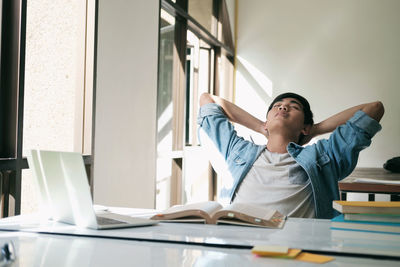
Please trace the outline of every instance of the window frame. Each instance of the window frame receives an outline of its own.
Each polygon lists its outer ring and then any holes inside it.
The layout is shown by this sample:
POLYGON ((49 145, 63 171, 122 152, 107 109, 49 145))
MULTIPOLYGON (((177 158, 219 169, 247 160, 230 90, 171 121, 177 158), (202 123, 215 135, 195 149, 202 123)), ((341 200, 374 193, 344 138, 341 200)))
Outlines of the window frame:
MULTIPOLYGON (((173 57, 174 66, 173 71, 173 117, 172 127, 173 131, 172 151, 170 157, 172 164, 170 188, 170 206, 182 203, 184 153, 185 141, 185 131, 186 121, 185 117, 186 93, 186 66, 187 32, 189 30, 209 45, 213 51, 214 60, 210 70, 213 74, 209 82, 212 83, 213 93, 218 95, 221 90, 219 85, 219 81, 222 76, 217 67, 218 61, 225 57, 233 66, 234 62, 234 45, 225 0, 213 0, 213 16, 217 19, 213 23, 212 28, 214 32, 210 32, 193 18, 188 13, 188 0, 177 0, 175 3, 169 0, 161 0, 160 9, 164 9, 166 12, 175 17, 175 49, 173 57), (224 37, 225 43, 220 40, 224 37), (219 31, 223 29, 222 33, 219 31)), ((208 199, 213 200, 216 196, 216 174, 209 165, 209 185, 208 199)), ((161 23, 158 28, 161 29, 161 23)), ((160 80, 157 85, 160 86, 160 80)))

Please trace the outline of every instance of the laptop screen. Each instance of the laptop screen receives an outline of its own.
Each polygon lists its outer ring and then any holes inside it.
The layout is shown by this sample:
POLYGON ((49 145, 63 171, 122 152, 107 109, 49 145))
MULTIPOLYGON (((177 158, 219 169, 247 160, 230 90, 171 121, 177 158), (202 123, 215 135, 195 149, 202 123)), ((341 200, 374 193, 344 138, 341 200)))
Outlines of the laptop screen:
POLYGON ((30 167, 32 168, 37 179, 40 193, 45 195, 42 198, 43 202, 47 202, 47 206, 50 208, 53 219, 63 222, 85 227, 97 224, 94 211, 86 171, 81 153, 69 152, 47 151, 31 150, 28 159, 30 167))

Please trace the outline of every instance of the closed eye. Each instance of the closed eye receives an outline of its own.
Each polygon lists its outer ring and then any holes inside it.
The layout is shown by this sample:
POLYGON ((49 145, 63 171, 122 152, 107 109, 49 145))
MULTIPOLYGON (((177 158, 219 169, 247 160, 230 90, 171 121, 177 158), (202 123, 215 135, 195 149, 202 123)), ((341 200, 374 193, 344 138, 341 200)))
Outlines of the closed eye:
POLYGON ((297 110, 300 110, 300 107, 297 105, 291 105, 291 108, 293 108, 297 110))
POLYGON ((296 108, 294 109, 301 110, 302 108, 302 107, 299 102, 292 100, 291 102, 290 100, 291 107, 296 108))

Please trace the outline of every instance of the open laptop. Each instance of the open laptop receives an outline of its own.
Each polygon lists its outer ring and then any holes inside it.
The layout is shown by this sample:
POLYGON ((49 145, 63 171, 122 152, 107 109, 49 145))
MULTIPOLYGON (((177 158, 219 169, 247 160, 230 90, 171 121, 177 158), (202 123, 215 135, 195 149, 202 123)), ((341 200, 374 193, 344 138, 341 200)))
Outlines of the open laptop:
POLYGON ((94 229, 108 229, 150 225, 157 224, 157 221, 143 218, 137 218, 106 212, 98 214, 94 211, 89 187, 88 180, 82 156, 80 153, 36 150, 30 150, 28 156, 28 163, 37 181, 41 197, 42 206, 49 212, 53 220, 65 223, 72 224, 82 227, 94 229))

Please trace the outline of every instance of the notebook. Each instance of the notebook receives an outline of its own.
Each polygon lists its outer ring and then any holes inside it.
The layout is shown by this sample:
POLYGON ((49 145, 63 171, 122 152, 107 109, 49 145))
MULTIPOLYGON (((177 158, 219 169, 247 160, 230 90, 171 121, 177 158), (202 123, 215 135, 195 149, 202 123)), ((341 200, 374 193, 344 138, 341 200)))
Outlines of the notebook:
POLYGON ((144 218, 137 218, 106 212, 97 215, 94 209, 87 176, 81 153, 35 150, 30 150, 28 154, 28 163, 37 182, 41 199, 41 207, 46 210, 53 220, 65 223, 72 224, 82 227, 94 229, 108 229, 129 227, 151 225, 157 224, 157 221, 144 218))

